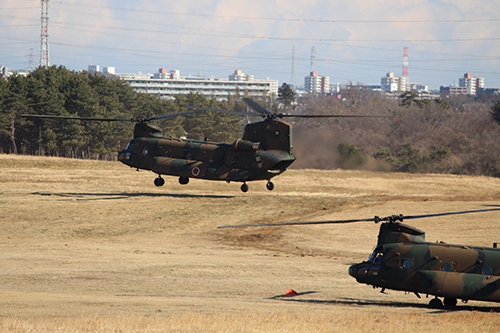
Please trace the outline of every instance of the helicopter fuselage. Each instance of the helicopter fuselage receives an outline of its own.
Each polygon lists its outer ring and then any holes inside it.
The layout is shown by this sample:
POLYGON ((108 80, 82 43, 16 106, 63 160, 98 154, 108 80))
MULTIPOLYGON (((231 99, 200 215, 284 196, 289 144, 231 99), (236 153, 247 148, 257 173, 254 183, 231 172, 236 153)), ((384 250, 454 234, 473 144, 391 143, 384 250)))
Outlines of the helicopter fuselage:
POLYGON ((163 185, 164 181, 160 175, 178 176, 180 184, 187 184, 190 178, 244 182, 241 188, 245 193, 248 189, 246 181, 263 180, 268 180, 267 189, 272 190, 274 186, 270 181, 270 179, 284 172, 295 160, 292 151, 291 126, 287 123, 280 120, 271 120, 267 119, 261 122, 248 124, 245 128, 243 137, 232 144, 167 137, 162 137, 160 127, 145 123, 136 124, 134 139, 130 141, 126 149, 118 153, 118 160, 133 168, 153 171, 160 176, 154 181, 157 186, 163 185))
MULTIPOLYGON (((480 247, 439 243, 423 242, 423 233, 417 236, 409 237, 402 231, 399 240, 379 237, 379 243, 368 260, 349 267, 349 274, 359 282, 377 287, 412 292, 419 296, 419 293, 433 295, 445 298, 445 305, 455 305, 457 299, 467 300, 479 300, 500 302, 500 249, 487 247, 480 247)), ((442 306, 441 301, 435 299, 433 305, 437 307, 442 306)))
POLYGON ((234 181, 243 182, 255 180, 268 180, 284 172, 296 158, 288 152, 281 150, 267 150, 259 149, 259 143, 240 140, 233 144, 220 143, 164 137, 158 138, 144 137, 131 140, 127 148, 118 154, 118 159, 125 164, 137 169, 150 170, 160 175, 167 175, 214 180, 234 181))

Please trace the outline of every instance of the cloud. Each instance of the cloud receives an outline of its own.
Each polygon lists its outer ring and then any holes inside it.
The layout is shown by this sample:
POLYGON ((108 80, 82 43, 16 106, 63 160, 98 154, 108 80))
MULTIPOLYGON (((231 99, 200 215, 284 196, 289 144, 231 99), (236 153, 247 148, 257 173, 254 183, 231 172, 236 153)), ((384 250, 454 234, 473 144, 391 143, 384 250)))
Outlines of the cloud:
MULTIPOLYGON (((292 46, 296 51, 296 81, 300 84, 310 68, 311 47, 315 45, 316 53, 315 69, 322 75, 331 76, 331 82, 362 82, 366 84, 378 84, 386 72, 392 71, 399 75, 402 67, 403 46, 409 47, 409 65, 410 79, 436 88, 456 82, 466 71, 485 79, 486 86, 500 87, 499 51, 500 3, 490 0, 472 3, 468 1, 427 0, 329 1, 275 0, 163 1, 71 0, 50 3, 50 20, 49 31, 51 62, 75 69, 86 69, 90 62, 104 66, 115 66, 118 72, 151 72, 163 67, 180 69, 182 74, 197 74, 199 70, 206 76, 225 77, 235 69, 240 68, 258 78, 270 77, 285 82, 290 80, 292 46)), ((39 53, 39 1, 20 1, 6 0, 0 6, 0 59, 12 68, 27 67, 26 55, 31 47, 39 53)))

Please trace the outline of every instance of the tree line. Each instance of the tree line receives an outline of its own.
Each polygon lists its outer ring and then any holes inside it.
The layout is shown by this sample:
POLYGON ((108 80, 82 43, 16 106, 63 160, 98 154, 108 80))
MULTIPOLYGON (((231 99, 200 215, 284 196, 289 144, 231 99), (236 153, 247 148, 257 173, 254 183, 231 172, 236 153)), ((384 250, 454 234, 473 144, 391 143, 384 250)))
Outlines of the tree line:
MULTIPOLYGON (((295 119, 293 123, 293 149, 297 159, 292 168, 347 169, 365 169, 406 172, 424 172, 500 176, 500 96, 461 96, 431 99, 420 98, 416 93, 406 92, 393 99, 366 88, 361 84, 348 84, 339 94, 343 97, 306 95, 297 99, 288 85, 283 84, 277 96, 262 96, 256 100, 272 111, 299 114, 324 114, 385 116, 370 118, 337 118, 295 119)), ((248 94, 239 92, 222 102, 199 94, 179 95, 173 100, 165 100, 154 95, 137 93, 125 82, 86 72, 74 72, 62 67, 54 66, 47 68, 42 67, 25 77, 17 75, 0 79, 0 153, 11 153, 86 158, 102 158, 115 159, 117 151, 123 150, 133 135, 133 123, 21 118, 20 114, 31 114, 128 119, 191 111, 181 105, 191 105, 232 110, 248 110, 241 98, 248 94)), ((155 122, 164 130, 164 135, 230 143, 241 136, 245 123, 259 118, 244 119, 240 116, 216 112, 202 112, 196 114, 155 122)))
POLYGON ((460 96, 430 99, 420 98, 417 93, 409 92, 402 93, 398 98, 389 98, 368 89, 359 84, 355 86, 350 84, 341 93, 342 99, 332 96, 312 97, 297 106, 295 112, 378 115, 388 116, 377 118, 336 118, 325 120, 300 120, 295 123, 294 151, 297 158, 295 167, 328 169, 332 168, 361 169, 406 172, 427 172, 494 176, 500 178, 500 96, 460 96))
MULTIPOLYGON (((28 118, 19 117, 23 114, 129 119, 141 118, 180 112, 194 111, 180 105, 193 105, 214 108, 229 109, 242 108, 243 104, 238 95, 225 102, 219 102, 199 94, 180 95, 174 100, 165 100, 154 95, 136 93, 126 82, 86 72, 71 71, 62 66, 40 67, 27 76, 14 75, 6 79, 0 77, 0 153, 33 154, 67 157, 94 158, 113 158, 119 150, 124 149, 133 135, 133 123, 123 122, 103 122, 71 120, 28 118)), ((192 116, 183 116, 157 122, 156 124, 163 128, 165 135, 193 139, 202 139, 207 138, 214 141, 229 141, 241 136, 241 117, 229 114, 216 112, 203 112, 192 116)))

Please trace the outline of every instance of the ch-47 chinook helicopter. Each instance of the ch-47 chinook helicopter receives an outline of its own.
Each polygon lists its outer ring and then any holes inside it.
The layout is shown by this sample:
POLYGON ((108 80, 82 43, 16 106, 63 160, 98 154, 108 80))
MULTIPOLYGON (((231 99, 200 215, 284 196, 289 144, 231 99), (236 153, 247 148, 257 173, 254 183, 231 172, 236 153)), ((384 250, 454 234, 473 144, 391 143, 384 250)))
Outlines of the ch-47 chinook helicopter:
POLYGON ((414 219, 499 210, 500 208, 487 209, 411 216, 394 215, 383 218, 376 217, 365 219, 276 223, 223 226, 218 228, 320 224, 364 222, 371 221, 376 223, 381 222, 377 245, 367 261, 355 264, 349 267, 348 272, 358 282, 382 288, 382 293, 386 288, 414 293, 419 299, 421 294, 434 295, 429 304, 432 308, 443 308, 443 302, 437 297, 444 297, 444 307, 454 307, 457 303, 457 299, 461 299, 465 304, 468 300, 474 300, 500 302, 500 248, 488 247, 425 242, 425 232, 401 222, 408 219, 414 219))
POLYGON ((296 115, 273 113, 250 98, 243 98, 255 113, 189 106, 184 106, 196 111, 172 114, 140 119, 95 118, 83 117, 36 115, 20 115, 24 117, 79 120, 98 121, 130 121, 135 122, 134 137, 129 143, 125 150, 118 152, 118 160, 133 168, 151 171, 159 175, 154 181, 155 186, 163 186, 165 182, 161 175, 178 176, 180 185, 188 184, 190 178, 196 178, 210 180, 219 180, 229 182, 242 182, 241 190, 246 193, 249 188, 246 181, 267 180, 266 188, 271 191, 275 188, 270 179, 284 172, 296 159, 292 151, 292 132, 291 125, 280 119, 287 117, 314 118, 339 117, 385 117, 383 116, 353 115, 296 115), (263 116, 263 121, 247 124, 242 138, 237 140, 233 144, 175 138, 163 136, 161 128, 149 123, 150 121, 164 119, 196 113, 205 111, 215 111, 236 114, 244 116, 263 116))

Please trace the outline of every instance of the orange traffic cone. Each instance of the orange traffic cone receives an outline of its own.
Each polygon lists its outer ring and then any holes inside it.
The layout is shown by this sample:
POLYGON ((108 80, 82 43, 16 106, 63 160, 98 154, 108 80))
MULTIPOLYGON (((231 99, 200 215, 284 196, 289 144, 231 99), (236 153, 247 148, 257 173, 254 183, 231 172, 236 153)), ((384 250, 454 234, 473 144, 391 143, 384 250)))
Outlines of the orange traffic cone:
POLYGON ((288 295, 292 296, 299 295, 292 289, 288 289, 284 294, 284 295, 288 295))

